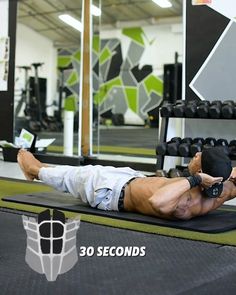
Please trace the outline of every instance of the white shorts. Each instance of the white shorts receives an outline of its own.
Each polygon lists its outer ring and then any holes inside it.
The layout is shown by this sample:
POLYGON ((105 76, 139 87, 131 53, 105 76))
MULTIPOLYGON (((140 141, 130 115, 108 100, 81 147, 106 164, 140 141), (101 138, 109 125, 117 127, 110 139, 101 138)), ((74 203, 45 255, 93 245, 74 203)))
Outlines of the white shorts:
POLYGON ((92 207, 104 210, 109 210, 118 211, 118 205, 119 199, 123 186, 133 178, 145 177, 143 174, 127 167, 121 168, 117 168, 109 166, 105 166, 95 165, 97 166, 88 165, 79 167, 67 166, 44 167, 39 170, 39 179, 58 190, 71 193, 75 197, 80 199, 84 202, 89 204, 92 207))

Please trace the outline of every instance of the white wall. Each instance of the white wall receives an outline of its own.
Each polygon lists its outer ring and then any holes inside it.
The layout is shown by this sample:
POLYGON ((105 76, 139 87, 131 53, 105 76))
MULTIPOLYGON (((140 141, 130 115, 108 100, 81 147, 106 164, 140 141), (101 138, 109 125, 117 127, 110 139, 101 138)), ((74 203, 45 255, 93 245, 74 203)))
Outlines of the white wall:
MULTIPOLYGON (((167 63, 174 63, 174 53, 177 52, 182 55, 183 52, 183 33, 181 19, 177 23, 175 18, 173 20, 173 24, 171 19, 169 19, 169 23, 163 23, 152 25, 141 25, 135 24, 135 27, 141 27, 147 37, 147 40, 145 40, 145 51, 140 61, 140 65, 141 67, 146 64, 153 65, 154 74, 159 75, 163 75, 163 65, 167 63), (149 44, 150 40, 154 40, 153 44, 149 44)), ((117 38, 121 40, 122 50, 123 55, 125 56, 128 49, 130 43, 130 39, 122 34, 122 29, 102 29, 100 35, 101 39, 117 38)), ((134 26, 134 24, 130 23, 130 27, 134 26)), ((180 63, 182 60, 182 56, 181 56, 180 63)))
MULTIPOLYGON (((8 37, 8 23, 9 1, 0 1, 0 18, 1 22, 0 27, 0 39, 8 37)), ((0 62, 0 91, 6 91, 7 89, 8 84, 6 80, 3 80, 5 69, 5 63, 3 63, 3 57, 5 54, 5 45, 4 47, 1 41, 0 44, 0 51, 1 49, 0 57, 1 64, 0 62)))
MULTIPOLYGON (((34 63, 44 63, 44 65, 39 68, 39 77, 47 79, 47 105, 51 104, 53 100, 56 100, 57 96, 57 51, 54 47, 52 41, 36 32, 23 24, 17 23, 16 48, 16 58, 15 63, 16 67, 19 66, 28 66, 34 63)), ((15 89, 20 89, 24 84, 24 71, 16 68, 15 77, 18 81, 16 82, 15 89)), ((48 108, 48 114, 51 116, 52 108, 48 108)), ((33 69, 29 73, 32 77, 34 74, 33 69)))

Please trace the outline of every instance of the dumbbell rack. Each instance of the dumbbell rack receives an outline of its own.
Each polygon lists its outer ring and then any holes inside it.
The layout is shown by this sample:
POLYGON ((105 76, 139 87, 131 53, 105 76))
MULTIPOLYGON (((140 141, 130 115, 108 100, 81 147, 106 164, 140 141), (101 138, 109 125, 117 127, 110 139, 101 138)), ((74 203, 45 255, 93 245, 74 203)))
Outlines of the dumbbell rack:
MULTIPOLYGON (((169 118, 176 118, 190 119, 202 119, 204 118, 196 118, 197 117, 192 118, 183 116, 184 117, 169 116, 171 117, 162 117, 161 123, 160 126, 159 139, 159 143, 163 143, 166 142, 167 138, 167 134, 169 121, 169 118)), ((157 155, 157 159, 156 168, 157 170, 162 169, 163 169, 164 165, 164 160, 166 156, 170 157, 168 156, 174 157, 171 155, 157 155)), ((219 120, 218 118, 205 118, 204 119, 211 120, 219 120)), ((234 120, 236 119, 230 118, 231 119, 224 118, 220 118, 220 120, 234 120)), ((231 160, 236 160, 236 157, 234 156, 230 156, 231 160)), ((176 157, 181 157, 183 156, 177 155, 179 156, 173 156, 176 157)), ((185 158, 190 158, 188 157, 183 157, 185 158)), ((160 115, 161 117, 161 114, 160 115)))

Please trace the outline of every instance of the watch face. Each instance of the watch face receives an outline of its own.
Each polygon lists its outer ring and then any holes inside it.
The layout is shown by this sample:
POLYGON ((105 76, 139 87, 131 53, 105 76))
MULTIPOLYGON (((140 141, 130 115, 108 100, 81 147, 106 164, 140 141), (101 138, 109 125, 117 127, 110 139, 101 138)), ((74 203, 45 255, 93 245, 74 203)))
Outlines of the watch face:
POLYGON ((211 198, 215 198, 219 197, 223 190, 223 183, 218 183, 220 184, 215 184, 211 187, 208 188, 204 190, 204 192, 206 196, 211 198))

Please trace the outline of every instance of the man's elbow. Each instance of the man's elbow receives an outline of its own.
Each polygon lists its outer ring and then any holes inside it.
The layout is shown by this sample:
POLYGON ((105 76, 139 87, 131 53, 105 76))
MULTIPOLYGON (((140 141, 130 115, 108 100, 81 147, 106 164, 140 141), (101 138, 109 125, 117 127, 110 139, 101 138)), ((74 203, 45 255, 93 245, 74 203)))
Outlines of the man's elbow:
POLYGON ((149 204, 150 204, 154 211, 160 215, 166 216, 164 215, 170 215, 170 209, 168 205, 158 201, 156 198, 152 197, 149 200, 149 204))

